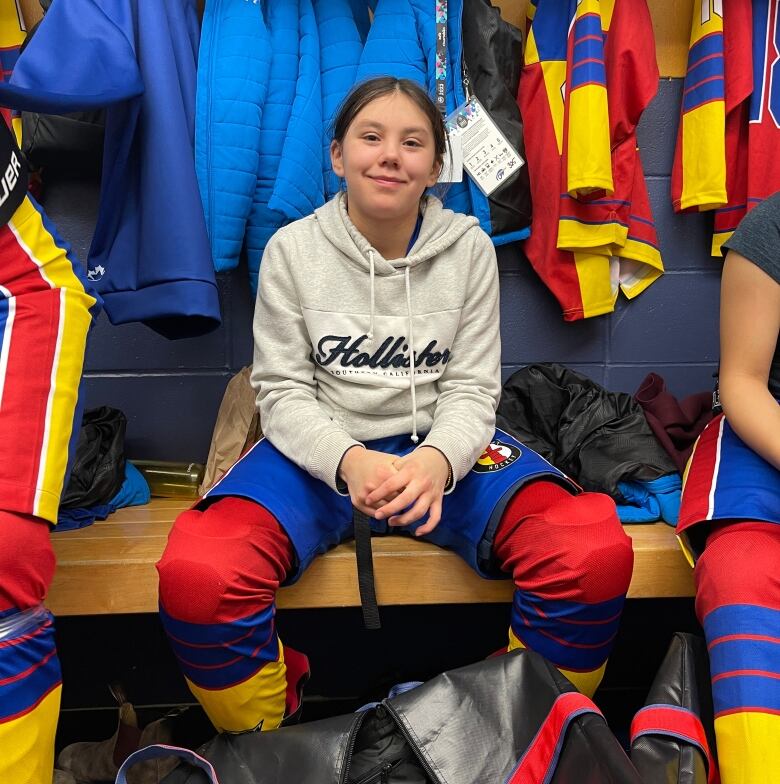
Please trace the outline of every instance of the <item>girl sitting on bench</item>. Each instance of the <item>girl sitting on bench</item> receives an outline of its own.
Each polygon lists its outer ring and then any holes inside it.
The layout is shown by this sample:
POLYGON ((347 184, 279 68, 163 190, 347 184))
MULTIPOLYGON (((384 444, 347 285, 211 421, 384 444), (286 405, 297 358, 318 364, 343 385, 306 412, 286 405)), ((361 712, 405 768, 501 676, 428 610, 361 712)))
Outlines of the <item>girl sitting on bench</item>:
POLYGON ((252 377, 265 438, 245 454, 195 508, 178 517, 159 565, 161 618, 191 689, 219 730, 272 729, 298 708, 301 676, 309 669, 305 657, 280 643, 275 628, 275 594, 280 584, 294 582, 316 555, 353 536, 353 507, 368 516, 375 532, 404 532, 455 550, 486 579, 512 575, 516 588, 507 647, 530 647, 547 657, 584 692, 591 694, 599 683, 616 633, 634 562, 630 539, 623 533, 611 498, 580 491, 566 476, 507 433, 495 430, 495 411, 500 391, 499 283, 494 248, 475 218, 447 210, 428 191, 437 181, 445 155, 446 135, 443 119, 426 93, 412 81, 381 76, 361 84, 347 97, 337 117, 331 151, 334 172, 345 181, 346 189, 311 215, 279 230, 267 245, 262 262, 254 323, 255 357, 252 377))

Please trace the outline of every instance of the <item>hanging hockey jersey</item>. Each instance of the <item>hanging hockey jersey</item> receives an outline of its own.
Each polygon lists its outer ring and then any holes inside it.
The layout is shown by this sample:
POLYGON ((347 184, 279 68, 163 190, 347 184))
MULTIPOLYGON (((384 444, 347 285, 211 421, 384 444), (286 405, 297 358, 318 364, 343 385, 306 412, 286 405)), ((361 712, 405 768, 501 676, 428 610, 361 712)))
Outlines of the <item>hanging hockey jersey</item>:
MULTIPOLYGON (((740 28, 746 31, 752 30, 752 44, 746 32, 738 45, 728 46, 726 53, 727 92, 732 77, 745 84, 752 74, 752 88, 734 122, 726 125, 727 157, 736 162, 729 186, 727 207, 718 210, 715 215, 712 254, 720 255, 722 246, 729 238, 744 214, 780 188, 780 158, 776 155, 780 141, 780 18, 780 0, 753 0, 751 8, 741 9, 740 28), (752 26, 743 22, 752 8, 752 26), (748 61, 748 53, 752 53, 752 63, 748 61)), ((727 33, 730 25, 729 16, 724 16, 727 33)), ((724 14, 731 7, 725 5, 724 14)))
POLYGON ((675 212, 716 210, 712 252, 715 256, 746 212, 747 198, 748 100, 753 89, 751 0, 699 0, 694 3, 689 50, 672 175, 672 201, 675 212))
POLYGON ((778 64, 780 57, 779 1, 775 0, 697 0, 694 6, 690 48, 672 182, 673 205, 676 210, 715 208, 712 254, 716 256, 746 213, 758 203, 780 189, 780 162, 776 154, 780 139, 780 90, 778 64))
POLYGON ((613 311, 619 289, 629 297, 637 296, 664 272, 634 135, 642 112, 657 90, 658 77, 650 16, 644 0, 530 0, 528 46, 518 97, 522 113, 527 111, 526 134, 534 214, 532 232, 523 249, 535 270, 560 302, 565 320, 576 320, 613 311))
POLYGON ((596 192, 613 194, 613 182, 610 157, 610 134, 601 3, 597 0, 583 0, 576 5, 566 49, 567 68, 564 96, 564 139, 563 152, 565 164, 561 171, 564 178, 562 193, 575 198, 586 197, 596 192))
POLYGON ((727 201, 725 135, 720 131, 725 128, 726 107, 724 28, 721 0, 705 0, 694 3, 687 65, 672 175, 672 198, 675 211, 680 212, 694 207, 703 210, 725 205, 727 201))

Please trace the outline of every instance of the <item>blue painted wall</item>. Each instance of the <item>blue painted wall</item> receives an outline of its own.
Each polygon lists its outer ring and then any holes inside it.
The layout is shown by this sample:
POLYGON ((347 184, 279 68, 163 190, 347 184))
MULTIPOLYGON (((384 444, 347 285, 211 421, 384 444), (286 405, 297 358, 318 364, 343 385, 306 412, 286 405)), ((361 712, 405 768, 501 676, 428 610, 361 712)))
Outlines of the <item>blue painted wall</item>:
MULTIPOLYGON (((611 390, 633 392, 651 369, 666 377, 669 389, 678 396, 710 388, 718 354, 717 325, 720 263, 709 256, 711 217, 703 214, 675 216, 670 207, 669 185, 682 81, 675 79, 660 82, 658 96, 645 113, 639 131, 639 142, 667 274, 631 303, 622 298, 614 314, 571 324, 564 323, 557 304, 513 246, 498 249, 501 278, 503 361, 505 377, 520 366, 539 361, 558 361, 578 369, 611 390)), ((86 406, 111 405, 122 409, 128 416, 127 450, 130 457, 204 461, 216 412, 227 381, 234 372, 252 360, 251 301, 244 270, 220 276, 223 326, 203 338, 169 342, 140 325, 112 327, 103 315, 93 332, 86 360, 85 389, 86 406)), ((94 186, 70 182, 50 185, 44 205, 81 259, 86 259, 98 198, 94 186)))

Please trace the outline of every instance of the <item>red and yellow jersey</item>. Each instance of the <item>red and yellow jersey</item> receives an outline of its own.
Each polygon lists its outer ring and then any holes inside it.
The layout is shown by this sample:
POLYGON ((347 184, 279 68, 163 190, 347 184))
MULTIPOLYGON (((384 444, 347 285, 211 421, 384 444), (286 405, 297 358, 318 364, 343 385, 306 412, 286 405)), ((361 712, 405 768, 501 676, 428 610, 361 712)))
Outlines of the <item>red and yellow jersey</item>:
MULTIPOLYGON (((585 36, 592 37, 597 31, 603 41, 601 62, 591 62, 593 80, 602 79, 606 87, 603 92, 608 102, 602 111, 601 100, 594 100, 590 115, 579 114, 579 105, 572 101, 579 91, 572 91, 566 114, 568 137, 586 136, 586 124, 600 117, 606 142, 594 155, 584 148, 578 152, 587 161, 597 159, 599 169, 609 169, 613 186, 599 189, 595 175, 589 191, 583 188, 578 194, 563 190, 558 233, 558 248, 574 250, 602 248, 602 252, 627 258, 662 269, 636 142, 636 128, 643 112, 658 90, 658 76, 651 19, 644 0, 602 0, 591 7, 591 12, 575 22, 569 41, 569 73, 575 73, 581 68, 582 56, 579 52, 585 36), (587 19, 590 25, 581 30, 580 26, 587 19)), ((587 4, 583 2, 578 7, 578 13, 587 4)))
POLYGON ((753 206, 780 189, 780 160, 776 154, 780 141, 780 0, 695 0, 688 62, 672 180, 673 207, 678 211, 715 209, 712 254, 717 256, 740 221, 753 206))
POLYGON ((524 249, 534 268, 562 305, 565 320, 575 320, 613 311, 619 288, 629 297, 636 296, 662 274, 663 269, 634 134, 642 112, 657 90, 658 76, 650 17, 644 0, 532 0, 529 9, 530 28, 518 98, 524 118, 534 212, 532 234, 524 249))
POLYGON ((573 197, 587 196, 595 192, 611 194, 613 190, 613 180, 610 156, 610 135, 604 45, 605 41, 602 8, 604 4, 597 0, 583 0, 576 5, 567 38, 563 154, 565 163, 562 192, 573 197))
POLYGON ((702 0, 694 3, 686 73, 684 84, 672 178, 672 197, 674 210, 678 212, 692 208, 705 210, 724 205, 727 201, 725 136, 724 132, 726 111, 724 24, 722 0, 702 0))
MULTIPOLYGON (((752 25, 741 24, 741 28, 752 31, 752 43, 744 33, 740 44, 729 47, 726 55, 727 91, 733 74, 743 82, 750 80, 752 90, 748 91, 749 96, 740 107, 734 122, 730 125, 727 117, 726 136, 728 162, 735 161, 734 170, 729 186, 728 206, 716 212, 712 254, 719 255, 722 247, 746 212, 780 188, 780 159, 776 153, 780 144, 780 0, 752 0, 752 25)), ((724 17, 728 32, 729 15, 724 17)))

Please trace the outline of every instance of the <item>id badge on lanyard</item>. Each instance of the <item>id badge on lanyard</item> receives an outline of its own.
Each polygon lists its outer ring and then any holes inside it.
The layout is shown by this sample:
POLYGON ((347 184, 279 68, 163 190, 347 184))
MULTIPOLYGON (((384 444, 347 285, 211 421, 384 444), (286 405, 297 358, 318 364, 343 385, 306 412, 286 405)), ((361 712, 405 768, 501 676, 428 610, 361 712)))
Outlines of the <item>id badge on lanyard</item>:
MULTIPOLYGON (((477 98, 466 91, 466 101, 448 116, 446 108, 446 96, 448 33, 447 27, 448 15, 447 0, 436 0, 436 71, 435 102, 445 120, 447 135, 447 148, 439 182, 462 182, 464 168, 486 197, 499 187, 526 163, 500 130, 477 98)), ((466 82, 464 61, 464 87, 466 82)))
POLYGON ((456 139, 460 142, 463 166, 481 191, 488 196, 516 173, 524 165, 525 161, 501 131, 476 97, 472 96, 446 118, 447 135, 451 141, 456 139))
MULTIPOLYGON (((448 36, 447 27, 448 15, 447 0, 436 0, 436 62, 435 103, 446 122, 446 91, 448 36)), ((448 132, 446 148, 442 169, 437 182, 444 183, 462 181, 463 160, 461 142, 460 138, 451 137, 448 132)))

